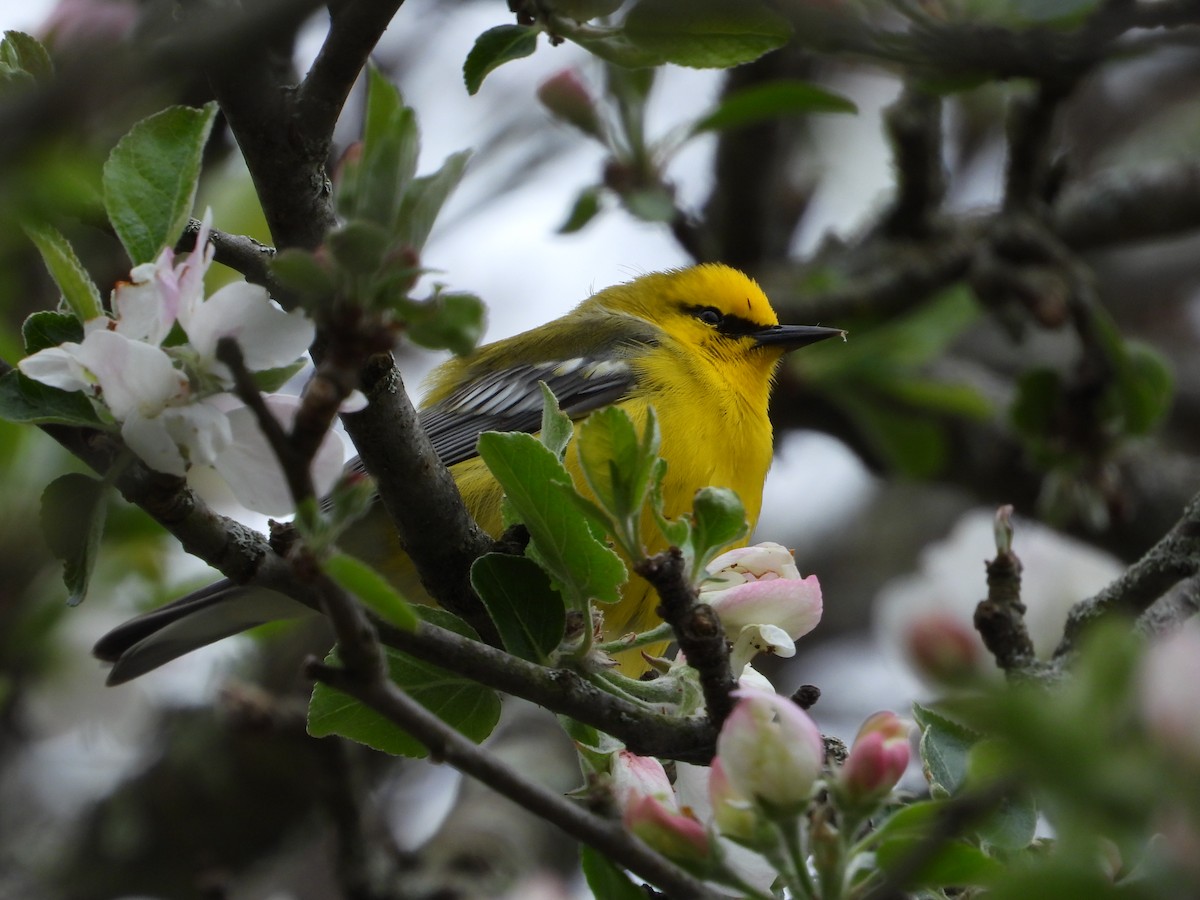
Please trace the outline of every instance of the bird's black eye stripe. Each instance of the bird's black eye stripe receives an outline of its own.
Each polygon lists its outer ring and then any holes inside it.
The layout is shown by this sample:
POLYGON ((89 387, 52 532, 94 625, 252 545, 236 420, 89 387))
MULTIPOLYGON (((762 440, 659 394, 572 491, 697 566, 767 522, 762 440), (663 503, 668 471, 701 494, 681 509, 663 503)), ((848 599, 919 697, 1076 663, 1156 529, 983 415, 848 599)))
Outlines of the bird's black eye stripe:
POLYGON ((723 314, 717 309, 712 306, 686 306, 686 311, 701 321, 716 328, 719 333, 729 336, 740 336, 756 334, 762 331, 766 326, 743 317, 732 314, 723 314))

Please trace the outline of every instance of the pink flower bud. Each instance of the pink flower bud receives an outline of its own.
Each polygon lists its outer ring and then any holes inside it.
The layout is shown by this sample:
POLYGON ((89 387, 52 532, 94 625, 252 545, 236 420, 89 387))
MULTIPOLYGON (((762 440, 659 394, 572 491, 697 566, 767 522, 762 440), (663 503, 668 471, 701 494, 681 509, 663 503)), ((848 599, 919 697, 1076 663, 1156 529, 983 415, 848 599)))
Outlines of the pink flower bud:
POLYGON ((619 809, 625 810, 636 798, 651 797, 674 804, 674 792, 669 779, 661 763, 656 758, 639 756, 627 750, 619 750, 612 759, 610 771, 612 796, 619 809))
POLYGON ((801 577, 790 551, 778 544, 767 542, 752 547, 738 548, 720 555, 708 565, 709 578, 700 587, 699 601, 709 604, 717 613, 735 645, 734 662, 735 672, 759 651, 787 657, 795 653, 793 640, 810 632, 820 621, 823 600, 817 576, 801 577))
POLYGON ((593 99, 588 90, 575 71, 566 68, 541 84, 537 91, 538 99, 554 117, 574 126, 590 136, 602 138, 602 130, 593 99))
POLYGON ((738 690, 733 695, 740 698, 721 729, 717 743, 717 756, 733 790, 753 802, 764 812, 794 813, 807 804, 824 760, 824 745, 820 732, 809 716, 790 700, 773 693, 756 690, 738 690))
POLYGON ((847 798, 859 802, 876 800, 889 792, 901 778, 909 763, 910 749, 907 724, 892 712, 879 712, 868 718, 863 724, 839 773, 839 782, 847 798))
POLYGON ((59 0, 41 27, 45 43, 59 54, 75 53, 99 50, 113 51, 114 46, 129 40, 138 21, 139 5, 129 0, 59 0))
POLYGON ((904 635, 905 650, 915 670, 936 685, 953 686, 968 682, 980 673, 983 660, 983 646, 978 634, 962 620, 947 612, 934 611, 915 618, 910 622, 904 635))
POLYGON ((644 795, 633 799, 624 812, 623 821, 627 828, 652 848, 672 860, 690 868, 695 868, 708 860, 710 851, 708 834, 704 826, 685 811, 676 811, 652 796, 644 795))

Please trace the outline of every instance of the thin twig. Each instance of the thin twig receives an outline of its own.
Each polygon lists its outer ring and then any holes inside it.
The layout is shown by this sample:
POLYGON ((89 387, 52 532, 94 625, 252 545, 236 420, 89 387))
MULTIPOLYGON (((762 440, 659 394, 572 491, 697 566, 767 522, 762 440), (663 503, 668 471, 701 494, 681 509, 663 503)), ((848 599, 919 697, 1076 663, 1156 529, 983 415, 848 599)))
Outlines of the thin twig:
POLYGON ((719 618, 710 605, 696 602, 696 593, 686 578, 683 556, 679 549, 674 547, 636 564, 636 571, 654 586, 660 598, 658 615, 672 627, 681 652, 691 667, 697 670, 709 718, 715 728, 719 728, 734 706, 732 692, 738 686, 731 670, 729 645, 719 618))
POLYGON ((1140 614, 1147 609, 1173 585, 1200 572, 1200 493, 1188 503, 1183 515, 1165 536, 1119 577, 1093 597, 1076 604, 1069 614, 1062 639, 1053 654, 1056 661, 1068 656, 1076 650, 1078 641, 1085 628, 1101 618, 1113 613, 1140 614))
POLYGON ((312 677, 364 703, 406 731, 429 749, 432 759, 448 763, 601 852, 616 863, 664 889, 669 896, 683 898, 717 898, 704 885, 631 836, 618 822, 602 819, 521 774, 456 731, 412 699, 390 680, 378 638, 359 604, 321 571, 315 560, 302 555, 297 559, 298 575, 314 584, 337 635, 340 666, 331 666, 311 657, 305 671, 312 677))
POLYGON ((996 557, 986 564, 988 593, 987 598, 978 604, 974 616, 974 623, 989 651, 993 654, 999 667, 1011 676, 1018 676, 1035 663, 1034 648, 1024 620, 1026 609, 1020 595, 1022 564, 1012 549, 1013 526, 1011 522, 1012 506, 1006 505, 998 510, 996 516, 996 557))
POLYGON ((879 223, 879 230, 889 237, 926 237, 933 229, 932 217, 941 203, 945 192, 945 172, 942 154, 941 100, 937 95, 910 83, 906 85, 899 99, 885 112, 885 124, 892 151, 897 181, 897 193, 890 209, 879 223))
POLYGON ((226 365, 232 373, 236 394, 252 412, 258 425, 281 468, 294 504, 298 506, 306 500, 315 499, 315 490, 310 470, 311 457, 300 450, 267 405, 252 375, 246 367, 243 355, 237 341, 229 336, 218 339, 216 354, 217 359, 226 365))
POLYGON ((367 471, 375 478, 380 497, 397 528, 403 545, 416 564, 425 590, 441 605, 467 619, 482 635, 494 635, 494 626, 470 584, 469 571, 474 560, 493 548, 493 542, 476 524, 464 504, 458 488, 421 427, 390 354, 380 354, 362 372, 362 388, 370 403, 365 411, 342 417, 367 471))
POLYGON ((322 46, 297 92, 295 122, 312 141, 329 140, 347 98, 373 49, 404 0, 344 0, 331 5, 330 29, 322 46))
MULTIPOLYGON (((269 265, 276 254, 276 250, 247 236, 232 234, 210 228, 209 242, 214 249, 214 260, 236 271, 245 277, 248 282, 262 286, 286 308, 295 305, 286 301, 290 293, 274 276, 269 265)), ((176 253, 187 253, 194 249, 201 225, 201 220, 191 218, 175 247, 176 253)))
POLYGON ((598 817, 522 775, 495 757, 485 752, 418 704, 387 680, 362 681, 347 670, 328 666, 313 658, 306 668, 310 676, 360 701, 396 724, 429 748, 432 758, 447 763, 557 826, 566 833, 596 849, 617 864, 652 883, 674 898, 719 898, 718 894, 659 855, 628 833, 620 823, 598 817))

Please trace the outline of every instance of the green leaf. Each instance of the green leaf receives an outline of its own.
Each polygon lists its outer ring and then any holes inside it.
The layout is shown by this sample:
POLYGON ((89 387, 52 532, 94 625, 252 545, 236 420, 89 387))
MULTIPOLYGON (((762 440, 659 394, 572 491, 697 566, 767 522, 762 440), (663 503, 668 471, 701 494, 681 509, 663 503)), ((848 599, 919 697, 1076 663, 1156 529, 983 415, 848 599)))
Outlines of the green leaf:
POLYGON ((630 416, 620 407, 611 406, 592 412, 580 426, 578 442, 578 457, 585 479, 600 506, 619 520, 627 520, 640 512, 649 491, 651 468, 657 456, 661 440, 656 418, 652 414, 647 418, 645 440, 640 439, 630 416))
POLYGON ((943 797, 955 793, 966 780, 968 768, 968 757, 971 749, 980 739, 979 733, 929 707, 914 702, 913 707, 914 717, 921 728, 920 752, 924 770, 933 797, 943 797))
POLYGON ((728 545, 746 535, 748 526, 743 505, 735 492, 727 488, 705 487, 697 492, 693 501, 691 544, 693 554, 691 578, 695 581, 708 562, 728 545))
POLYGON ((46 541, 51 550, 64 564, 64 581, 69 593, 68 606, 77 606, 85 597, 98 552, 103 531, 107 506, 106 499, 107 485, 103 482, 79 473, 68 473, 51 482, 42 494, 41 521, 46 541))
POLYGON ((51 58, 45 48, 37 39, 26 33, 14 30, 6 30, 0 45, 0 68, 6 68, 13 71, 26 73, 36 81, 47 81, 54 75, 54 68, 51 58))
POLYGON ((1140 342, 1126 341, 1124 347, 1124 358, 1118 369, 1116 388, 1119 405, 1124 415, 1124 429, 1127 434, 1137 436, 1145 435, 1152 431, 1169 410, 1173 397, 1173 375, 1168 361, 1154 349, 1140 342))
POLYGON ((545 382, 538 381, 543 395, 543 409, 539 440, 561 460, 563 459, 566 449, 574 434, 574 423, 559 407, 557 399, 545 382))
POLYGON ((575 201, 564 222, 558 229, 558 234, 570 234, 582 230, 601 210, 601 193, 598 187, 592 186, 582 190, 577 196, 575 201))
POLYGON ((647 892, 601 853, 586 845, 580 844, 580 851, 582 870, 588 887, 595 900, 646 900, 647 892))
POLYGON ((1038 810, 1032 792, 1025 791, 1002 799, 997 810, 975 829, 985 852, 1013 853, 1024 849, 1031 844, 1035 836, 1038 817, 1038 810))
POLYGON ((776 80, 741 90, 726 96, 717 107, 698 121, 692 128, 693 133, 739 128, 787 115, 815 113, 857 113, 857 106, 847 99, 808 82, 797 80, 776 80))
POLYGON ((348 180, 353 186, 346 185, 353 208, 345 213, 347 217, 365 219, 393 233, 395 229, 401 200, 415 174, 420 146, 420 139, 414 111, 403 103, 399 90, 373 66, 369 67, 367 105, 361 157, 348 180))
POLYGON ((257 371, 252 373, 253 380, 258 390, 264 393, 274 393, 280 390, 287 382, 307 365, 307 361, 304 357, 289 365, 276 368, 257 371))
POLYGON ((398 213, 396 230, 398 242, 418 253, 424 246, 435 221, 446 201, 461 181, 471 156, 471 151, 465 150, 449 156, 437 172, 414 179, 403 196, 398 213))
POLYGON ((58 424, 91 427, 99 427, 103 425, 90 401, 80 392, 67 392, 30 379, 17 371, 10 371, 0 378, 0 419, 21 424, 58 424))
POLYGON ((365 219, 354 219, 328 233, 326 243, 337 266, 351 275, 370 275, 380 268, 392 242, 392 236, 388 228, 378 222, 365 219))
POLYGON ((343 553, 336 553, 325 562, 325 570, 330 577, 383 619, 405 630, 414 630, 420 620, 412 607, 379 572, 361 560, 343 553))
POLYGON ((98 289, 82 265, 67 239, 56 228, 46 227, 28 227, 24 230, 38 250, 48 271, 62 294, 67 304, 82 323, 103 315, 102 300, 98 289))
POLYGON ((931 845, 935 828, 945 806, 944 801, 933 800, 915 803, 901 809, 881 825, 876 835, 876 861, 883 870, 905 865, 919 854, 924 863, 901 887, 957 887, 987 883, 1003 870, 1001 865, 978 848, 959 840, 939 840, 931 845))
POLYGON ((885 385, 895 379, 897 372, 923 365, 939 357, 964 330, 980 318, 980 307, 969 291, 959 285, 941 293, 915 310, 884 325, 854 332, 849 342, 810 347, 796 357, 793 365, 809 379, 820 383, 855 378, 885 385))
POLYGON ((508 500, 531 534, 529 555, 541 564, 572 609, 584 609, 589 599, 615 603, 619 598, 619 587, 626 577, 625 567, 615 552, 595 537, 585 518, 567 498, 574 490, 570 477, 554 453, 529 434, 489 432, 480 436, 478 444, 479 455, 505 490, 508 500))
POLYGON ((183 231, 193 204, 199 176, 202 155, 217 109, 215 101, 200 109, 174 106, 140 121, 115 146, 104 165, 102 178, 105 209, 132 262, 138 264, 153 260, 164 247, 173 245, 183 231))
POLYGON ((934 420, 923 417, 913 410, 901 408, 887 400, 862 390, 845 389, 829 392, 837 398, 837 402, 849 415, 889 468, 902 475, 913 478, 930 478, 942 470, 947 458, 948 448, 942 426, 934 420))
POLYGON ((269 264, 271 270, 275 277, 290 290, 310 299, 319 299, 331 296, 335 290, 334 281, 327 267, 310 251, 299 248, 289 248, 275 253, 269 264))
POLYGON ((937 381, 916 376, 896 378, 890 382, 878 382, 877 386, 886 394, 915 409, 924 409, 934 413, 954 415, 964 418, 979 420, 986 419, 992 412, 992 404, 984 394, 972 385, 937 381))
MULTIPOLYGON (((499 697, 492 691, 474 682, 390 648, 384 647, 390 678, 413 699, 471 740, 479 743, 491 733, 499 719, 501 705, 499 697)), ((314 687, 309 706, 308 731, 314 738, 337 734, 389 754, 420 758, 429 755, 426 747, 393 723, 365 705, 319 682, 314 687)), ((327 664, 338 665, 336 649, 326 659, 327 664)))
POLYGON ((630 191, 621 195, 621 200, 627 210, 638 219, 649 222, 671 222, 677 217, 677 211, 673 196, 664 187, 656 185, 650 188, 630 191))
POLYGON ((41 350, 68 342, 79 342, 83 340, 84 333, 81 321, 76 316, 69 313, 50 311, 39 311, 28 316, 22 325, 22 336, 26 354, 31 355, 41 350))
POLYGON ((565 612, 562 597, 554 591, 546 574, 534 561, 525 557, 490 552, 476 560, 471 569, 472 584, 496 625, 506 649, 515 656, 541 664, 547 662, 552 652, 562 640, 565 624, 565 612))
POLYGON ((538 32, 534 28, 517 25, 502 25, 490 29, 478 36, 464 63, 463 76, 467 91, 472 95, 478 92, 485 77, 502 64, 510 61, 528 56, 535 52, 538 32))
POLYGON ((691 538, 691 523, 687 517, 681 517, 675 520, 666 519, 664 513, 665 508, 662 488, 668 466, 665 459, 659 458, 655 463, 651 473, 650 503, 658 528, 667 540, 668 544, 682 548, 690 546, 691 538))
POLYGON ((427 301, 413 306, 406 323, 408 337, 415 343, 431 349, 448 349, 460 356, 468 354, 473 351, 484 330, 486 309, 481 299, 472 294, 456 292, 439 292, 427 301))
POLYGON ((793 33, 788 21, 760 0, 639 0, 632 8, 617 32, 590 29, 592 37, 566 31, 565 35, 601 57, 617 64, 635 67, 655 66, 668 63, 697 68, 726 68, 750 62, 786 43, 793 33))
POLYGON ((1014 427, 1027 438, 1044 439, 1051 435, 1060 412, 1063 396, 1060 376, 1050 368, 1035 368, 1022 373, 1016 383, 1016 393, 1009 414, 1014 427))

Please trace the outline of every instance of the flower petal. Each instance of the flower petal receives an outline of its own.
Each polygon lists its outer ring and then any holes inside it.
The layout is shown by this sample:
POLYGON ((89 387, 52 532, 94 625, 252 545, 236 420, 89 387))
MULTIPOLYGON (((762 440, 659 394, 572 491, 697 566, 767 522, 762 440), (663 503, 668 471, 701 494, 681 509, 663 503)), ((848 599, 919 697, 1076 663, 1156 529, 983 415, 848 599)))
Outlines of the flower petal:
POLYGON ((130 339, 117 332, 105 330, 89 332, 74 354, 79 363, 89 370, 98 382, 101 399, 117 420, 124 421, 136 412, 145 417, 152 417, 170 404, 179 402, 187 396, 189 386, 186 376, 175 368, 166 353, 157 346, 130 339))
POLYGON ((159 416, 145 417, 135 410, 122 422, 121 433, 125 444, 147 465, 156 471, 183 477, 187 469, 186 461, 166 427, 166 420, 159 416))
MULTIPOLYGON (((247 368, 253 371, 282 367, 293 362, 306 352, 315 334, 315 327, 300 309, 289 314, 272 301, 264 288, 244 282, 235 282, 222 288, 194 309, 184 324, 190 342, 205 360, 214 360, 217 342, 224 337, 234 338, 240 346, 247 368)), ((222 365, 214 364, 214 371, 227 376, 222 365)))
POLYGON ((713 607, 728 630, 734 632, 748 625, 767 623, 779 626, 793 639, 801 637, 814 629, 822 616, 823 602, 819 581, 814 574, 804 578, 781 578, 748 582, 718 591, 701 591, 700 599, 713 607))
POLYGON ((55 388, 67 391, 87 391, 91 394, 95 394, 98 386, 95 377, 83 367, 77 358, 79 344, 70 342, 60 346, 46 348, 19 361, 18 368, 26 377, 55 388))
MULTIPOLYGON (((294 502, 278 462, 250 409, 241 405, 228 413, 232 434, 230 445, 217 454, 214 466, 222 477, 228 482, 239 502, 248 508, 266 515, 286 515, 294 510, 294 502)), ((344 450, 340 437, 331 431, 324 439, 313 462, 312 473, 315 488, 319 495, 327 493, 341 474, 344 450)), ((299 398, 289 395, 271 395, 264 398, 268 406, 285 428, 290 427, 300 403, 299 398)))

